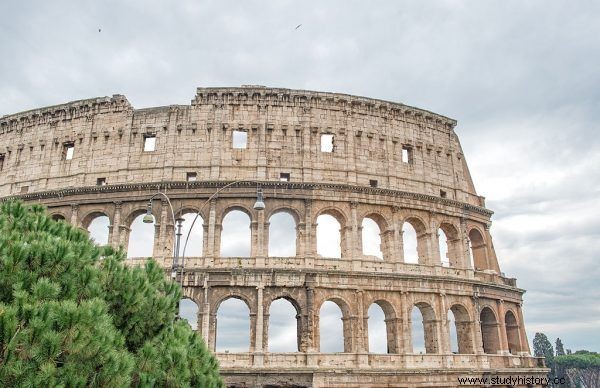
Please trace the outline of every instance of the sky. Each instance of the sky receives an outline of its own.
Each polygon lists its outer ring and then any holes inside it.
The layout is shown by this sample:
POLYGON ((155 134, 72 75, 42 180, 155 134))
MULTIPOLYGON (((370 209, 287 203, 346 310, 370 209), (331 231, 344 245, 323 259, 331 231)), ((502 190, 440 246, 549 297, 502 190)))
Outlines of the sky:
POLYGON ((486 206, 495 212, 491 231, 502 271, 518 280, 518 286, 526 289, 524 311, 530 343, 535 332, 544 331, 552 341, 559 336, 567 348, 600 351, 600 265, 600 138, 597 124, 600 118, 600 1, 368 1, 271 1, 181 1, 174 2, 142 1, 5 1, 0 4, 0 49, 0 115, 91 97, 123 93, 136 108, 175 104, 189 104, 198 86, 236 86, 248 84, 348 93, 399 102, 429 110, 458 120, 457 130, 478 192, 487 198, 486 206))

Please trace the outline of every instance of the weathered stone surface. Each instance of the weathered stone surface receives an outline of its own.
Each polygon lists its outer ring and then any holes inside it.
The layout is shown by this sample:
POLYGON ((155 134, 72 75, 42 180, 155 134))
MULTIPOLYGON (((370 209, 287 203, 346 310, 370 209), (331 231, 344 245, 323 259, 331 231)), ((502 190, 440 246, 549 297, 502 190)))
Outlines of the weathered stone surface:
MULTIPOLYGON (((158 191, 167 193, 176 209, 199 212, 204 220, 203 257, 186 257, 183 281, 185 294, 199 305, 198 329, 211 348, 215 348, 217 308, 223 300, 235 296, 249 306, 251 326, 250 352, 217 354, 228 385, 239 387, 353 387, 458 386, 458 377, 491 375, 514 376, 543 376, 538 359, 530 356, 521 310, 523 290, 500 272, 489 229, 491 213, 475 190, 455 131, 455 120, 406 105, 340 94, 257 87, 198 89, 192 104, 135 110, 122 95, 97 98, 0 117, 0 199, 18 197, 47 205, 53 214, 86 229, 97 215, 107 215, 111 221, 109 244, 127 247, 132 220, 145 211, 148 198, 158 191), (298 353, 268 353, 268 315, 271 301, 286 297, 298 311, 298 353), (223 217, 232 209, 241 209, 251 217, 252 253, 250 258, 226 258, 218 256, 223 217), (268 257, 269 217, 282 209, 294 217, 297 228, 297 255, 290 258, 268 257), (328 354, 319 352, 319 308, 327 299, 339 305, 344 315, 344 353, 328 354), (316 218, 321 214, 332 214, 341 224, 342 258, 338 259, 319 257, 316 252, 316 218), (368 307, 376 302, 385 312, 389 354, 368 353, 368 307), (364 217, 371 217, 381 229, 383 260, 362 254, 361 225, 364 217), (427 354, 412 354, 410 313, 415 305, 423 314, 427 354), (404 263, 402 225, 408 221, 418 233, 419 264, 404 263), (448 309, 455 314, 460 354, 450 352, 448 309), (438 229, 447 235, 449 268, 440 264, 438 229), (265 195, 266 210, 254 210, 256 181, 260 181, 265 195), (233 148, 233 131, 247 132, 247 148, 233 148), (333 134, 333 152, 320 152, 322 134, 333 134), (245 180, 221 192, 215 200, 206 201, 218 188, 237 180, 245 180), (155 136, 156 151, 143 152, 145 138, 155 136), (65 160, 65 147, 74 146, 73 159, 65 160)), ((166 202, 155 201, 156 228, 154 255, 167 269, 171 267, 174 233, 166 202)))

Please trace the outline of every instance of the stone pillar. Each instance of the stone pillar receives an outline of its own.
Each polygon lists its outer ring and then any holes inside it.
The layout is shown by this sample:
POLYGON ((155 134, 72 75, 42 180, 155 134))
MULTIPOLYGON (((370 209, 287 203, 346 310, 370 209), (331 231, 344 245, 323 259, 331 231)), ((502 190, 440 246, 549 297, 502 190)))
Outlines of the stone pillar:
POLYGON ((440 239, 437 223, 432 219, 429 224, 429 228, 431 232, 429 242, 430 248, 430 252, 429 256, 430 258, 429 265, 436 265, 440 266, 442 258, 440 254, 440 246, 439 237, 440 239))
POLYGON ((209 342, 210 326, 210 305, 208 296, 209 292, 208 279, 209 274, 205 274, 204 282, 202 290, 203 290, 203 300, 199 307, 200 320, 200 329, 201 335, 208 347, 209 342))
POLYGON ((306 198, 304 202, 305 206, 305 229, 304 238, 305 236, 304 245, 304 255, 312 258, 316 257, 316 225, 312 219, 312 200, 306 198))
POLYGON ((357 315, 353 329, 355 340, 355 344, 354 348, 356 352, 361 353, 368 352, 368 312, 364 309, 363 290, 359 289, 355 292, 357 315))
POLYGON ((521 352, 528 354, 531 354, 528 341, 526 332, 524 322, 522 311, 522 305, 520 302, 517 306, 517 316, 519 328, 519 335, 521 352))
POLYGON ((254 328, 254 336, 255 340, 253 346, 251 343, 251 351, 259 354, 254 356, 254 360, 253 362, 254 366, 261 366, 264 362, 262 354, 265 349, 265 341, 269 340, 263 336, 265 328, 264 327, 264 318, 263 295, 264 285, 260 285, 256 287, 257 293, 257 297, 256 316, 255 321, 252 325, 254 328))
POLYGON ((216 311, 211 311, 208 313, 209 319, 209 336, 208 345, 209 349, 213 351, 213 352, 217 352, 216 351, 217 319, 217 316, 216 311))
POLYGON ((306 223, 304 222, 299 222, 296 226, 296 257, 305 257, 306 223))
POLYGON ((71 213, 70 222, 73 226, 78 227, 79 227, 78 213, 79 209, 79 205, 75 203, 71 205, 71 213))
POLYGON ((316 327, 318 330, 318 316, 315 318, 314 303, 314 290, 312 281, 308 280, 305 284, 307 307, 305 322, 306 322, 303 332, 301 334, 302 337, 301 342, 301 350, 303 349, 308 352, 314 352, 319 346, 315 339, 318 337, 316 327))
POLYGON ((505 320, 505 311, 504 300, 501 299, 496 301, 498 313, 499 332, 500 346, 500 353, 505 355, 509 355, 510 353, 507 336, 505 320))
POLYGON ((412 335, 412 320, 411 316, 412 306, 408 304, 407 292, 402 290, 401 295, 401 310, 402 314, 401 318, 402 322, 402 326, 401 335, 403 340, 404 350, 405 354, 413 354, 412 335))
POLYGON ((448 315, 446 299, 446 295, 444 293, 440 293, 438 301, 440 321, 440 335, 439 339, 440 345, 439 352, 443 354, 451 354, 452 352, 451 348, 450 327, 450 322, 448 319, 448 315))
POLYGON ((112 222, 109 228, 110 228, 109 237, 109 241, 110 245, 116 249, 122 244, 121 230, 120 228, 121 220, 122 202, 118 201, 114 203, 114 212, 112 222))
POLYGON ((347 256, 354 258, 360 257, 363 255, 362 248, 362 226, 358 222, 357 211, 358 203, 354 201, 350 203, 351 213, 350 228, 346 228, 347 232, 346 238, 348 243, 346 248, 348 251, 347 256))
POLYGON ((205 257, 215 257, 219 256, 218 252, 219 248, 220 238, 216 236, 218 232, 220 236, 220 230, 216 230, 216 200, 210 200, 209 209, 209 218, 207 228, 208 228, 207 233, 205 238, 207 242, 206 246, 205 257))
POLYGON ((483 339, 481 327, 481 317, 480 313, 481 313, 479 305, 478 298, 474 296, 474 306, 475 304, 474 313, 475 311, 474 323, 472 326, 473 330, 474 348, 476 354, 484 354, 483 339))

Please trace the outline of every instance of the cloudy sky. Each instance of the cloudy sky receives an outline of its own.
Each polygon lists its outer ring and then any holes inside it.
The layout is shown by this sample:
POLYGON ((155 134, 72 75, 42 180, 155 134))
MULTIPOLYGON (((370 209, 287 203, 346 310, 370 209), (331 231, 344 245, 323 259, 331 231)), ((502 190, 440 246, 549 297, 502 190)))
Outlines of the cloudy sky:
POLYGON ((0 115, 93 96, 125 94, 135 107, 190 103, 197 86, 232 86, 250 84, 340 92, 379 98, 418 106, 459 120, 458 131, 478 192, 487 197, 487 206, 494 211, 492 233, 502 269, 525 289, 525 319, 531 341, 535 331, 543 331, 553 340, 559 335, 567 348, 600 351, 600 258, 600 141, 597 124, 600 118, 600 3, 596 1, 386 1, 353 2, 347 1, 206 2, 182 0, 175 2, 129 1, 5 1, 0 4, 0 49, 0 115))

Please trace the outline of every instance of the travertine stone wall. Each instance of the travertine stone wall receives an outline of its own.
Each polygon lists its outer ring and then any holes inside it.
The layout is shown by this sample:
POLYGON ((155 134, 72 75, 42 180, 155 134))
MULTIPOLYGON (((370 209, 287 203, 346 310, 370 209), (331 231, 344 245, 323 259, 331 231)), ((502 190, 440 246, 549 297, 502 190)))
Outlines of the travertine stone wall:
MULTIPOLYGON (((0 201, 15 197, 47 205, 53 215, 86 229, 97 216, 109 217, 109 245, 127 247, 134 219, 145 212, 148 199, 158 191, 168 195, 178 213, 199 212, 204 233, 202 257, 186 257, 181 280, 186 296, 198 305, 198 330, 211 349, 215 350, 218 306, 229 297, 244 300, 250 313, 250 348, 245 353, 218 353, 222 371, 230 387, 304 387, 457 386, 457 377, 492 375, 545 375, 542 362, 530 356, 522 315, 522 290, 501 272, 490 235, 491 213, 475 190, 455 131, 455 121, 428 111, 395 103, 348 95, 250 86, 238 88, 199 88, 191 105, 136 109, 121 95, 81 101, 0 117, 0 201), (269 353, 269 306, 278 298, 289 300, 296 309, 298 353, 269 353), (234 208, 248 214, 251 243, 251 257, 221 257, 219 250, 224 216, 234 208), (319 307, 328 300, 338 304, 343 314, 344 352, 332 354, 320 352, 319 307), (270 216, 282 211, 291 214, 296 224, 296 256, 283 258, 268 256, 270 216), (341 259, 320 257, 316 248, 316 221, 320 214, 331 214, 341 224, 341 259), (369 308, 374 302, 384 310, 388 354, 369 354, 369 308), (373 219, 380 228, 382 259, 362 254, 361 227, 364 218, 373 219), (413 354, 411 312, 416 307, 423 317, 426 354, 413 354), (405 262, 403 224, 410 223, 417 232, 418 265, 405 262), (449 310, 455 315, 459 353, 451 353, 449 310), (449 266, 443 266, 439 251, 439 229, 447 236, 449 266), (257 181, 264 190, 266 209, 253 210, 257 181), (320 141, 323 134, 333 134, 333 152, 321 152, 320 141), (234 130, 247 134, 246 148, 233 148, 234 130), (156 150, 143 151, 146 136, 156 138, 156 150), (236 180, 243 180, 211 198, 217 190, 236 180), (67 147, 73 147, 73 158, 67 159, 67 147), (289 174, 289 181, 280 181, 281 174, 289 174), (403 162, 403 148, 409 157, 403 162)), ((168 269, 173 263, 174 227, 168 204, 158 196, 152 211, 156 220, 152 255, 168 269)), ((132 266, 143 262, 146 258, 130 258, 132 266)))

